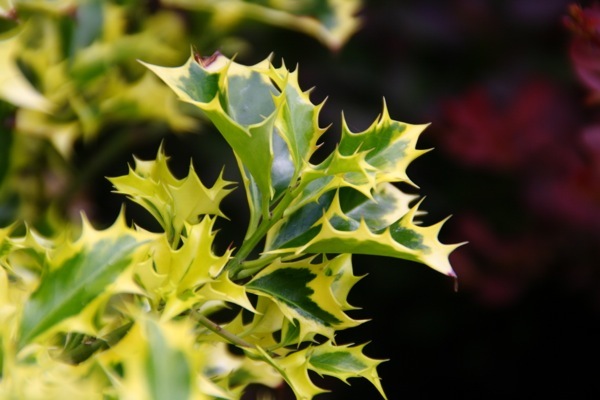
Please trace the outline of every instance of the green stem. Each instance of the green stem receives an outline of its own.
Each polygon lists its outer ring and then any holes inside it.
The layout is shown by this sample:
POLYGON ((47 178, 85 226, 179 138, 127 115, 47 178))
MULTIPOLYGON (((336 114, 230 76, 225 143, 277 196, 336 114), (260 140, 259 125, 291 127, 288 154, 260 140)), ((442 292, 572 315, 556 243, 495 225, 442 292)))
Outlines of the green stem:
POLYGON ((238 274, 244 269, 244 265, 242 263, 260 242, 275 223, 281 219, 284 213, 296 196, 296 190, 293 188, 289 188, 286 193, 277 205, 271 214, 270 218, 262 220, 255 232, 246 240, 244 242, 235 256, 230 262, 227 268, 232 279, 239 279, 238 274))
POLYGON ((231 343, 241 347, 254 349, 257 346, 244 340, 223 328, 219 325, 212 321, 202 314, 195 310, 193 312, 193 317, 201 324, 216 334, 222 337, 231 343))
POLYGON ((177 231, 179 232, 174 232, 172 240, 170 241, 171 243, 172 249, 174 249, 174 250, 178 248, 181 238, 181 231, 177 231))
POLYGON ((90 358, 95 352, 105 350, 113 346, 121 340, 129 330, 133 324, 130 322, 118 328, 111 332, 103 338, 98 338, 92 337, 79 333, 70 333, 68 334, 65 346, 59 356, 60 359, 71 364, 76 365, 90 358))
POLYGON ((236 279, 243 279, 253 275, 258 272, 273 261, 282 256, 279 254, 271 254, 266 256, 259 258, 255 260, 247 261, 242 262, 240 266, 241 268, 236 275, 236 279))

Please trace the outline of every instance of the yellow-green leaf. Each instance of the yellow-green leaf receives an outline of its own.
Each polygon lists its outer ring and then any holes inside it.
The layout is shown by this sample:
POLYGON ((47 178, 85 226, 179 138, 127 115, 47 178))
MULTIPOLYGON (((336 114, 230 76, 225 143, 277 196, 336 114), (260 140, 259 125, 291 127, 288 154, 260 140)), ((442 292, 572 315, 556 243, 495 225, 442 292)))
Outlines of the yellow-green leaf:
POLYGON ((342 307, 333 292, 332 286, 336 277, 326 272, 329 262, 312 264, 312 259, 305 259, 300 261, 290 262, 276 261, 256 275, 246 286, 249 291, 269 298, 277 304, 284 315, 289 321, 298 320, 300 324, 300 340, 304 340, 307 335, 318 333, 333 339, 334 331, 344 329, 358 325, 361 321, 356 321, 350 318, 342 311, 342 307))
POLYGON ((154 242, 150 250, 152 258, 146 262, 138 264, 135 268, 135 275, 145 294, 154 306, 163 308, 163 318, 171 318, 189 309, 193 305, 199 301, 222 300, 230 301, 252 309, 242 286, 237 285, 230 281, 223 281, 224 277, 219 275, 229 259, 232 250, 228 250, 221 257, 213 253, 213 243, 216 234, 213 230, 215 218, 206 217, 199 223, 194 225, 184 224, 187 235, 178 249, 173 249, 164 236, 154 242))
POLYGON ((9 102, 17 106, 46 112, 50 111, 52 107, 51 103, 38 92, 23 75, 17 65, 16 58, 21 44, 18 40, 18 35, 8 39, 0 40, 0 98, 9 102))
MULTIPOLYGON (((268 74, 270 62, 267 60, 250 67, 238 64, 217 53, 207 62, 197 62, 192 56, 182 67, 168 68, 144 64, 169 85, 182 100, 195 105, 203 111, 219 130, 232 148, 239 162, 243 164, 242 173, 245 167, 260 190, 262 203, 266 206, 274 194, 271 177, 273 158, 272 144, 273 136, 273 129, 278 107, 273 96, 278 93, 268 74), (252 99, 248 97, 251 93, 252 99)), ((246 182, 247 188, 250 183, 246 182)))
POLYGON ((233 190, 228 188, 233 182, 225 181, 221 175, 210 189, 200 181, 191 163, 187 178, 178 179, 172 175, 167 164, 168 159, 165 155, 161 146, 157 155, 156 160, 146 161, 135 159, 135 168, 130 170, 128 175, 117 177, 110 179, 118 192, 126 195, 133 201, 139 204, 151 213, 161 225, 172 243, 177 244, 185 224, 197 224, 201 217, 206 214, 224 216, 219 208, 222 199, 233 190))
POLYGON ((313 383, 308 373, 308 361, 303 353, 294 352, 282 358, 273 358, 267 352, 258 346, 256 349, 246 350, 246 353, 252 355, 253 357, 263 359, 274 367, 286 381, 296 396, 297 400, 312 400, 316 395, 327 392, 313 383))
POLYGON ((24 308, 19 333, 19 348, 31 342, 37 337, 68 318, 85 314, 86 306, 99 306, 96 300, 109 294, 109 286, 118 280, 119 276, 136 263, 135 251, 150 237, 127 228, 122 217, 110 228, 103 231, 95 231, 88 222, 84 220, 84 228, 79 239, 73 243, 64 243, 54 257, 47 259, 48 270, 42 277, 40 284, 27 301, 24 308))
MULTIPOLYGON (((274 240, 273 249, 268 252, 275 254, 285 254, 291 252, 295 254, 316 253, 344 253, 378 255, 400 258, 423 263, 440 272, 450 276, 455 276, 448 258, 449 254, 461 244, 443 244, 437 238, 444 221, 430 226, 419 226, 413 221, 418 210, 418 204, 411 209, 398 220, 388 226, 378 230, 371 229, 365 219, 355 220, 344 213, 340 204, 340 195, 337 191, 332 201, 327 201, 320 205, 314 204, 311 209, 303 212, 303 226, 291 226, 299 230, 295 232, 288 229, 286 235, 277 234, 274 240), (317 219, 318 212, 323 214, 317 219)), ((282 222, 281 227, 286 228, 282 222)), ((278 227, 273 229, 282 229, 278 227)))
POLYGON ((169 5, 195 10, 214 12, 215 18, 215 29, 222 25, 228 26, 237 22, 242 19, 252 19, 288 29, 293 29, 314 37, 332 50, 339 50, 352 34, 357 30, 360 23, 356 15, 362 2, 357 0, 329 0, 321 1, 317 0, 301 1, 265 1, 257 2, 249 0, 199 0, 195 1, 187 0, 166 0, 169 5))
POLYGON ((176 340, 174 335, 166 336, 174 331, 164 331, 159 324, 149 319, 145 325, 148 342, 148 347, 152 350, 147 353, 145 366, 146 378, 146 382, 149 387, 150 397, 155 400, 162 400, 167 398, 177 400, 189 400, 192 389, 193 373, 185 356, 179 349, 173 348, 169 341, 176 340))
POLYGON ((108 351, 98 355, 97 360, 109 376, 118 398, 168 399, 205 400, 222 397, 227 398, 226 393, 208 379, 203 373, 208 361, 206 355, 198 351, 194 343, 193 327, 186 320, 174 321, 158 321, 138 309, 135 316, 136 322, 123 339, 108 351))
POLYGON ((377 389, 383 398, 387 398, 382 388, 376 368, 383 360, 374 360, 364 355, 362 351, 365 345, 351 347, 347 345, 335 345, 330 342, 324 344, 305 349, 299 352, 303 354, 308 361, 307 367, 321 375, 327 375, 335 377, 346 382, 348 378, 361 377, 370 381, 377 389))

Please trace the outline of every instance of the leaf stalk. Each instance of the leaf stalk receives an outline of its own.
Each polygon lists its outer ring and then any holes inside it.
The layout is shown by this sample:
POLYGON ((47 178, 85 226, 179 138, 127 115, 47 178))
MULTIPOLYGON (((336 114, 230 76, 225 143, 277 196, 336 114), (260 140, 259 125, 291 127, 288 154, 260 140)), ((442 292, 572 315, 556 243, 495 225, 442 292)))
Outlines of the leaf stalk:
POLYGON ((260 223, 256 230, 242 245, 239 250, 226 268, 229 271, 231 279, 235 280, 250 276, 252 274, 257 272, 266 265, 265 259, 259 259, 254 262, 249 262, 243 263, 245 259, 249 256, 252 251, 266 235, 276 222, 282 218, 286 210, 296 197, 298 192, 296 187, 289 187, 285 194, 277 204, 273 210, 269 218, 264 218, 260 223), (241 274, 247 268, 253 272, 241 274))
POLYGON ((250 348, 254 349, 257 347, 251 343, 244 340, 230 332, 225 329, 218 324, 212 321, 202 314, 194 309, 193 314, 194 319, 196 320, 205 327, 228 341, 233 344, 245 348, 250 348))

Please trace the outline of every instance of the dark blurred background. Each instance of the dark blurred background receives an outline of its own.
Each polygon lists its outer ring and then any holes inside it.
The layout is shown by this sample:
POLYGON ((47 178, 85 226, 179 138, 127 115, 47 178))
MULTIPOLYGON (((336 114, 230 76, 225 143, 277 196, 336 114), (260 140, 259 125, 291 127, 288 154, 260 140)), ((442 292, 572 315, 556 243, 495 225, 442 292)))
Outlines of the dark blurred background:
MULTIPOLYGON (((574 4, 564 0, 422 0, 418 1, 366 1, 361 12, 362 27, 339 52, 334 53, 306 35, 247 21, 236 32, 251 46, 236 59, 243 63, 259 62, 273 51, 276 65, 282 57, 288 66, 299 64, 302 88, 315 87, 311 97, 315 103, 328 99, 321 115, 323 126, 333 124, 323 140, 331 146, 338 139, 342 109, 353 131, 365 129, 381 111, 384 97, 392 118, 411 123, 431 123, 421 138, 420 148, 435 148, 412 164, 408 174, 420 188, 427 225, 453 214, 440 235, 443 243, 470 242, 453 253, 451 260, 458 277, 457 282, 421 265, 388 258, 355 257, 357 274, 368 274, 351 292, 350 302, 362 308, 351 316, 372 320, 338 337, 339 343, 371 341, 365 352, 373 358, 390 359, 378 368, 389 399, 541 398, 600 399, 600 126, 598 122, 600 83, 600 13, 591 2, 574 4)), ((165 149, 183 174, 191 156, 201 176, 210 184, 226 163, 225 178, 237 180, 230 152, 217 134, 207 127, 201 134, 165 137, 165 149)), ((322 399, 378 399, 377 391, 366 381, 351 380, 352 387, 332 380, 320 382, 335 391, 322 399)), ((112 220, 124 198, 110 194, 110 183, 101 180, 95 188, 108 220, 112 220)), ((244 196, 240 187, 223 208, 233 221, 245 218, 238 202, 244 196)), ((241 226, 223 222, 221 236, 240 242, 241 226)), ((141 158, 155 156, 159 139, 133 151, 141 158)), ((126 172, 127 157, 114 163, 106 175, 113 176, 126 172)), ((135 205, 127 205, 135 217, 135 205)))
MULTIPOLYGON (((420 143, 422 148, 435 148, 412 164, 408 173, 425 197, 426 223, 434 223, 452 214, 442 233, 443 242, 470 242, 453 253, 451 260, 459 278, 457 292, 452 280, 420 265, 386 258, 355 257, 357 272, 369 275, 357 285, 350 299, 363 309, 354 316, 373 320, 340 336, 339 341, 370 342, 365 351, 372 357, 390 359, 378 368, 390 399, 472 398, 600 398, 600 164, 600 130, 598 125, 600 68, 600 14, 591 3, 577 3, 561 0, 422 0, 418 1, 366 1, 362 14, 363 26, 338 54, 333 54, 305 36, 291 32, 273 32, 248 26, 245 33, 254 47, 255 62, 271 51, 291 66, 299 63, 301 82, 306 88, 314 86, 313 101, 328 98, 322 115, 323 125, 333 124, 324 140, 337 139, 342 109, 353 131, 365 129, 381 110, 384 96, 392 118, 411 123, 431 123, 420 143)), ((331 399, 376 399, 378 394, 368 383, 353 379, 351 387, 331 382, 337 393, 322 396, 331 399)))

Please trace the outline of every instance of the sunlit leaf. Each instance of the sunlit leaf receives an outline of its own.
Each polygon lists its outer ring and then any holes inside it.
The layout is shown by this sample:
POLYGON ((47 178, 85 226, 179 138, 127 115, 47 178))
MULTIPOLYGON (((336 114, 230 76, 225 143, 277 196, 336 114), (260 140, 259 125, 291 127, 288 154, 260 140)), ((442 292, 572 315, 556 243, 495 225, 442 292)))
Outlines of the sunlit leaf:
MULTIPOLYGON (((267 205, 274 193, 272 186, 271 172, 273 160, 273 126, 278 113, 274 96, 279 92, 265 72, 269 67, 268 59, 250 68, 236 63, 217 53, 205 66, 191 57, 182 67, 168 68, 145 64, 169 85, 182 100, 192 103, 202 110, 215 125, 232 148, 240 163, 242 172, 247 169, 252 180, 258 187, 263 205, 267 205), (248 101, 247 95, 252 94, 252 101, 248 101)), ((251 184, 248 180, 246 187, 251 184)))
POLYGON ((110 179, 118 192, 126 195, 133 201, 139 204, 151 213, 161 225, 167 234, 170 241, 177 244, 185 223, 194 224, 205 214, 224 216, 219 208, 222 199, 233 190, 227 188, 232 184, 220 176, 211 188, 204 186, 198 177, 191 163, 188 175, 185 179, 178 179, 172 175, 167 164, 168 158, 160 148, 155 161, 144 161, 135 159, 135 167, 129 170, 129 175, 117 177, 110 179))
POLYGON ((193 225, 186 224, 186 235, 182 240, 181 246, 177 249, 172 248, 165 236, 154 242, 150 250, 152 258, 146 262, 136 265, 134 274, 144 293, 150 300, 155 307, 163 307, 162 318, 171 318, 187 310, 200 301, 224 300, 233 302, 249 309, 253 309, 245 294, 244 288, 231 282, 225 275, 218 276, 229 259, 232 249, 219 256, 213 252, 213 244, 216 234, 213 229, 215 220, 209 217, 204 217, 200 223, 193 225))
POLYGON ((246 285, 249 291, 268 297, 274 301, 288 320, 298 320, 300 324, 300 340, 304 340, 306 335, 318 333, 333 339, 334 330, 346 329, 361 323, 350 318, 343 312, 340 304, 333 293, 332 287, 335 277, 325 271, 329 263, 313 264, 311 258, 295 262, 276 262, 266 268, 258 274, 246 285))
POLYGON ((378 230, 371 229, 364 219, 356 220, 343 213, 340 203, 340 195, 338 191, 331 201, 326 201, 323 206, 315 204, 311 206, 309 215, 304 216, 308 211, 299 210, 305 222, 303 225, 295 224, 292 228, 295 232, 283 224, 281 229, 286 235, 287 242, 281 243, 286 239, 275 238, 273 247, 280 245, 277 249, 270 250, 271 253, 346 253, 389 256, 423 263, 438 271, 454 277, 454 272, 451 267, 448 258, 449 254, 460 245, 442 244, 438 239, 438 235, 444 221, 430 226, 415 225, 414 219, 418 209, 418 205, 411 209, 398 220, 386 227, 378 230))
POLYGON ((205 400, 222 397, 227 398, 226 393, 201 373, 207 361, 205 355, 194 350, 192 327, 185 321, 158 321, 140 313, 136 318, 137 322, 122 340, 108 352, 99 355, 98 360, 110 377, 116 390, 117 398, 127 398, 170 399, 205 400))
POLYGON ((20 107, 37 110, 44 112, 49 112, 52 107, 51 103, 38 92, 23 75, 16 64, 16 58, 20 43, 17 36, 8 39, 0 40, 0 98, 20 107))
POLYGON ((167 0, 166 3, 175 6, 195 10, 214 12, 219 25, 229 25, 237 22, 241 19, 252 19, 288 29, 294 29, 314 37, 333 50, 338 50, 358 28, 359 22, 356 15, 361 4, 360 0, 330 0, 322 1, 316 0, 294 1, 265 1, 257 2, 249 0, 240 1, 234 0, 200 0, 196 1, 184 0, 167 0))
POLYGON ((359 377, 369 380, 377 389, 383 398, 386 398, 376 368, 383 361, 372 359, 364 355, 362 351, 365 345, 353 347, 346 345, 335 345, 329 342, 298 352, 304 354, 308 362, 307 368, 311 369, 321 375, 326 375, 333 376, 346 382, 348 378, 359 377))
POLYGON ((310 378, 308 371, 308 362, 303 353, 296 352, 282 358, 273 358, 259 346, 256 350, 246 350, 247 353, 257 358, 263 359, 274 367, 279 372, 289 385, 298 400, 312 400, 316 395, 327 392, 327 391, 315 385, 310 378))
POLYGON ((186 400, 190 398, 192 382, 192 372, 189 364, 181 351, 170 346, 169 341, 173 341, 177 338, 171 334, 167 339, 166 335, 174 331, 170 331, 165 332, 155 321, 148 320, 146 324, 146 333, 148 340, 148 347, 153 350, 147 353, 145 368, 147 385, 149 386, 149 392, 152 399, 159 400, 168 398, 186 400))
POLYGON ((82 313, 88 304, 97 305, 94 301, 100 297, 110 293, 107 289, 126 269, 131 268, 135 260, 134 253, 145 240, 136 232, 125 227, 123 222, 121 218, 110 229, 103 231, 95 231, 87 222, 79 240, 71 244, 66 243, 64 249, 53 259, 48 260, 50 266, 39 286, 25 304, 19 334, 19 346, 22 347, 66 319, 82 313))

